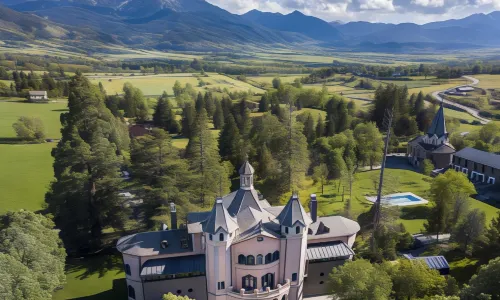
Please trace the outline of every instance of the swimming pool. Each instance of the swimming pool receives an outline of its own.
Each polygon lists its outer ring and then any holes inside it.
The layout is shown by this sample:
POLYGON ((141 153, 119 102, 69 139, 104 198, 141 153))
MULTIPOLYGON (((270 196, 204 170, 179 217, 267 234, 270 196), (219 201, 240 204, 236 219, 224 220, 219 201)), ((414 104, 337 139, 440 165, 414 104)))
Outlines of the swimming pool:
MULTIPOLYGON (((426 204, 429 202, 428 201, 412 193, 406 192, 408 193, 398 193, 394 194, 386 195, 382 197, 382 203, 386 205, 401 206, 417 205, 422 204, 426 204)), ((371 202, 375 203, 377 197, 371 196, 365 198, 371 202)))

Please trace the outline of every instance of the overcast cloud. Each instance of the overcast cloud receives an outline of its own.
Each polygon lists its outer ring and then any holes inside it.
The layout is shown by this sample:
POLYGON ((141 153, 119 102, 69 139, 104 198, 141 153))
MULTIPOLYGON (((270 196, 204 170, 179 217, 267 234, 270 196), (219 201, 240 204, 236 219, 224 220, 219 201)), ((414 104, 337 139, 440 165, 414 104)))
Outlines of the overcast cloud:
POLYGON ((296 10, 308 15, 312 15, 328 21, 334 21, 339 20, 344 22, 353 21, 365 21, 391 23, 411 22, 420 24, 435 21, 462 18, 474 13, 488 13, 495 10, 500 10, 500 0, 206 0, 235 14, 241 14, 253 9, 269 12, 289 13, 296 10))

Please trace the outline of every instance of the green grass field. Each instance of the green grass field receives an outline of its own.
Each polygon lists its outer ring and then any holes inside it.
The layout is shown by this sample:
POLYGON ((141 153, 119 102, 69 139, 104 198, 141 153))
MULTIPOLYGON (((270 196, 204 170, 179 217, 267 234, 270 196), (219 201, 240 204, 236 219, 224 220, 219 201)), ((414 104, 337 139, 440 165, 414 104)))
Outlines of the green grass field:
MULTIPOLYGON (((396 169, 386 169, 385 181, 387 184, 387 189, 384 194, 400 192, 411 192, 425 199, 429 199, 430 178, 419 173, 410 170, 396 169)), ((318 215, 336 215, 342 213, 344 209, 345 202, 342 202, 342 187, 338 188, 338 182, 334 185, 329 185, 325 186, 325 193, 321 195, 321 186, 317 185, 312 186, 300 192, 300 198, 304 203, 308 199, 310 194, 314 193, 318 195, 318 215)), ((368 211, 373 204, 365 199, 366 194, 372 196, 376 194, 376 190, 374 180, 379 178, 379 170, 374 170, 357 173, 353 187, 352 210, 353 215, 357 216, 368 211)), ((417 233, 423 230, 428 205, 423 206, 415 206, 402 208, 401 221, 410 233, 417 233)), ((488 223, 495 216, 498 210, 494 207, 479 201, 470 198, 470 209, 478 208, 485 211, 488 223)), ((348 187, 345 187, 345 197, 348 198, 348 187)))
POLYGON ((125 275, 123 271, 123 262, 120 254, 110 254, 108 255, 101 255, 93 257, 81 259, 69 259, 67 263, 67 282, 63 289, 56 291, 53 296, 53 300, 78 299, 107 300, 110 299, 127 299, 126 288, 125 275))
POLYGON ((485 89, 500 88, 500 75, 478 74, 480 75, 475 75, 471 76, 479 80, 478 87, 484 88, 485 89))
POLYGON ((52 167, 53 159, 51 155, 51 149, 57 145, 54 143, 46 143, 42 144, 32 144, 20 145, 0 144, 0 167, 0 188, 2 195, 0 202, 0 214, 13 210, 25 209, 35 211, 42 209, 44 202, 44 196, 50 183, 53 178, 53 171, 52 167))
POLYGON ((67 109, 67 102, 50 103, 46 104, 28 103, 20 101, 0 101, 0 138, 10 138, 15 137, 15 132, 12 127, 12 124, 21 116, 28 116, 37 117, 41 119, 44 125, 47 138, 60 138, 60 124, 59 115, 67 109))
POLYGON ((140 75, 130 76, 123 74, 126 76, 89 76, 90 80, 95 84, 102 83, 107 93, 111 95, 116 94, 122 94, 123 85, 128 82, 142 91, 146 95, 161 95, 165 90, 169 95, 173 95, 172 88, 177 80, 184 86, 187 83, 191 84, 197 91, 204 91, 207 89, 218 88, 222 89, 227 88, 230 92, 237 91, 246 91, 251 90, 256 93, 262 93, 263 90, 241 81, 230 78, 230 77, 214 73, 207 73, 208 77, 198 77, 208 84, 203 87, 199 87, 199 80, 192 74, 176 74, 148 75, 144 76, 140 75))

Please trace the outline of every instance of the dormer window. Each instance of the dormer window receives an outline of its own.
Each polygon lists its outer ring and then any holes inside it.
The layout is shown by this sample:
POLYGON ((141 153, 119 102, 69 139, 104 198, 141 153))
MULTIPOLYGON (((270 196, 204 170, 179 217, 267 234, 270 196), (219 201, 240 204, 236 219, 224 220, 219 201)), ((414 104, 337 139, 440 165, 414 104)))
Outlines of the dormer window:
POLYGON ((300 232, 300 226, 296 226, 296 234, 299 234, 300 232))

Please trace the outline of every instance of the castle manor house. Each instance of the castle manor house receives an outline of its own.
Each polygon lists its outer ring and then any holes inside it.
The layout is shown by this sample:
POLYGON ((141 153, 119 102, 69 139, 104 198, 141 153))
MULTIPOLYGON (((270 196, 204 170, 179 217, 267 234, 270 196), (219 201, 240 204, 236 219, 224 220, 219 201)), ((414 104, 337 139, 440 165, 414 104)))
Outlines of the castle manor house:
POLYGON ((317 217, 318 205, 315 194, 311 195, 310 213, 306 213, 297 196, 293 195, 285 206, 272 206, 258 194, 253 185, 254 168, 246 161, 240 170, 240 189, 217 199, 211 211, 188 213, 187 224, 178 227, 175 205, 171 204, 172 229, 152 232, 145 232, 123 237, 117 242, 117 248, 123 255, 129 299, 144 300, 157 300, 167 293, 183 295, 199 300, 229 300, 244 299, 283 300, 299 300, 306 296, 328 294, 327 281, 332 268, 352 259, 354 253, 351 247, 360 228, 358 223, 340 216, 317 217))

